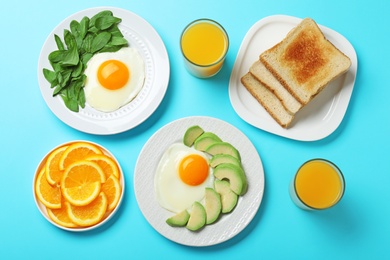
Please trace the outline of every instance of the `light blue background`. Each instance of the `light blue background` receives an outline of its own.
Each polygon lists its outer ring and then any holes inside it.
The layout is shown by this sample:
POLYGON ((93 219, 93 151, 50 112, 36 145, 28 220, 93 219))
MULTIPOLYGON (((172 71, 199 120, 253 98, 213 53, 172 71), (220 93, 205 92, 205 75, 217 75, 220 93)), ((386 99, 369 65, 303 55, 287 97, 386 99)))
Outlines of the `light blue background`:
POLYGON ((390 238, 390 170, 389 149, 390 145, 389 100, 389 16, 390 6, 388 1, 342 1, 338 0, 318 1, 263 0, 217 1, 200 0, 194 1, 152 1, 148 0, 126 1, 62 1, 43 0, 39 1, 4 1, 1 8, 0 73, 1 140, 0 157, 0 258, 5 259, 99 259, 107 257, 122 257, 138 259, 160 258, 211 259, 223 257, 230 259, 253 257, 266 259, 388 259, 390 238), (180 118, 195 115, 211 116, 227 121, 241 130, 254 144, 262 159, 266 180, 265 193, 260 209, 254 219, 244 231, 229 241, 219 245, 203 248, 186 247, 167 240, 156 232, 144 218, 138 207, 133 188, 133 172, 139 152, 152 134, 167 123, 180 118), (143 17, 157 30, 165 44, 170 58, 171 70, 169 86, 165 97, 156 112, 140 126, 121 134, 109 136, 98 136, 86 134, 73 129, 61 122, 49 109, 42 98, 37 81, 37 63, 41 48, 49 33, 64 19, 74 13, 87 8, 107 5, 127 9, 143 17), (347 113, 339 128, 327 138, 314 142, 301 142, 278 137, 251 126, 238 117, 230 103, 228 93, 229 78, 240 44, 249 28, 260 19, 273 14, 282 14, 300 17, 313 17, 317 22, 343 34, 355 47, 359 62, 356 83, 347 113), (83 139, 97 142, 106 147, 117 157, 124 171, 127 190, 121 209, 114 220, 100 230, 86 233, 65 232, 53 226, 42 217, 34 203, 32 191, 33 174, 41 158, 51 149, 59 144, 76 139, 83 139), (308 212, 298 209, 291 201, 288 194, 288 185, 298 165, 314 157, 322 157, 334 161, 342 170, 346 179, 346 193, 340 204, 330 210, 319 212, 308 212), (190 76, 183 66, 178 42, 181 31, 190 21, 203 17, 215 19, 224 26, 230 36, 230 46, 225 65, 220 73, 212 79, 202 80, 190 76))

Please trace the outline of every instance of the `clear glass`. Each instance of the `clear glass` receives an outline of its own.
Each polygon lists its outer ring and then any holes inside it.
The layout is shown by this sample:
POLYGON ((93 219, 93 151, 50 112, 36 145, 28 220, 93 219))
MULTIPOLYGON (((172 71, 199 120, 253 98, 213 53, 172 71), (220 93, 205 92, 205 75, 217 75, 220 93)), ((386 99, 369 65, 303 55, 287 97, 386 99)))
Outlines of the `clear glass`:
POLYGON ((299 207, 306 210, 322 210, 330 208, 336 205, 342 198, 344 194, 345 190, 345 180, 343 175, 341 171, 335 164, 328 160, 319 158, 317 158, 304 162, 300 167, 293 178, 290 183, 289 190, 290 196, 293 202, 299 207), (312 162, 320 162, 328 165, 332 167, 332 168, 337 174, 338 175, 341 186, 337 196, 333 201, 332 203, 324 207, 317 207, 312 205, 303 199, 299 196, 299 192, 297 190, 297 177, 302 173, 301 169, 306 165, 312 162))
MULTIPOLYGON (((181 35, 180 42, 181 52, 184 58, 184 62, 187 70, 193 75, 200 78, 206 78, 211 77, 217 74, 221 69, 223 65, 229 46, 229 40, 228 35, 224 28, 220 24, 213 20, 205 18, 203 18, 194 21, 187 25, 184 29, 181 35), (188 36, 185 34, 195 26, 199 25, 201 24, 205 24, 214 25, 219 31, 216 33, 220 34, 222 33, 224 40, 224 49, 220 54, 218 58, 209 63, 205 64, 201 64, 190 57, 190 56, 183 45, 183 39, 188 36)), ((203 42, 205 45, 209 45, 210 47, 215 46, 210 42, 210 38, 202 39, 196 39, 203 42)), ((210 53, 214 51, 210 49, 210 53)))

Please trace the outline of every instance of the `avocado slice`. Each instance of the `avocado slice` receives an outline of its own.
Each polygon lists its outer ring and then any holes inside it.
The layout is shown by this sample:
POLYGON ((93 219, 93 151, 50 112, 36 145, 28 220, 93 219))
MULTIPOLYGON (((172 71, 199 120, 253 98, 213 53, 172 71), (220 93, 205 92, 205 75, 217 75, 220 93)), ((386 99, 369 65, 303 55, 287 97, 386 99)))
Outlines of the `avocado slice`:
POLYGON ((213 144, 212 144, 206 148, 205 152, 206 152, 214 156, 214 155, 221 154, 228 154, 234 157, 240 161, 242 160, 238 151, 234 146, 227 142, 218 142, 213 144))
POLYGON ((204 133, 204 131, 200 126, 196 125, 189 127, 186 131, 183 138, 183 142, 186 146, 191 147, 194 143, 195 140, 204 133))
POLYGON ((214 168, 223 163, 230 163, 235 165, 239 167, 241 167, 241 162, 235 157, 228 154, 215 154, 211 159, 209 163, 212 168, 214 168))
POLYGON ((219 142, 223 141, 222 140, 219 136, 212 132, 205 132, 200 136, 199 137, 199 138, 208 137, 212 138, 218 141, 219 142))
POLYGON ((188 229, 192 231, 196 231, 202 228, 206 223, 206 213, 205 209, 202 204, 196 201, 195 201, 192 206, 190 217, 186 226, 187 228, 188 229))
POLYGON ((238 195, 231 190, 229 182, 225 180, 220 180, 216 179, 214 182, 214 187, 216 191, 220 194, 221 198, 222 209, 222 213, 229 213, 234 209, 237 204, 238 200, 238 195))
POLYGON ((215 134, 210 132, 205 132, 195 140, 194 144, 194 148, 200 151, 205 151, 207 147, 215 143, 223 141, 215 134))
POLYGON ((247 182, 244 170, 240 167, 230 163, 223 163, 219 165, 214 169, 214 177, 220 180, 227 179, 229 180, 231 190, 237 194, 238 195, 242 195, 246 192, 247 188, 247 182))
POLYGON ((214 188, 209 188, 209 187, 205 189, 205 200, 206 220, 206 224, 211 224, 215 222, 218 218, 221 212, 222 208, 222 206, 220 194, 213 189, 214 188))
POLYGON ((166 222, 169 225, 173 227, 181 227, 186 226, 190 217, 190 215, 187 210, 185 210, 167 219, 166 222))

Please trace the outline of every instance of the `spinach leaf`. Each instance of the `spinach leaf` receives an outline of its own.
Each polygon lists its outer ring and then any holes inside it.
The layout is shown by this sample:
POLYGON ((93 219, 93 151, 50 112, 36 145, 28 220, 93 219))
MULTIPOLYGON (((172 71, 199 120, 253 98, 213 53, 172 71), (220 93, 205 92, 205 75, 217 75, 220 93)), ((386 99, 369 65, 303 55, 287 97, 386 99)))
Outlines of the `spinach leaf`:
POLYGON ((56 73, 57 79, 58 84, 56 86, 53 92, 53 96, 55 96, 62 92, 67 86, 71 79, 71 76, 72 70, 68 69, 68 70, 59 71, 56 73))
POLYGON ((113 24, 117 24, 122 21, 121 20, 121 19, 116 17, 110 16, 103 16, 105 17, 100 17, 96 19, 95 23, 95 27, 100 30, 105 30, 112 26, 113 24))
POLYGON ((85 52, 91 53, 92 47, 91 49, 93 38, 94 38, 92 34, 90 33, 88 33, 85 37, 81 47, 84 53, 85 52))
POLYGON ((78 64, 77 64, 72 72, 72 75, 71 73, 72 78, 76 78, 81 75, 81 74, 83 71, 84 67, 82 62, 80 61, 79 60, 78 64))
POLYGON ((86 17, 83 17, 80 23, 80 36, 83 40, 84 39, 88 31, 89 26, 89 22, 90 22, 89 18, 85 16, 86 17))
POLYGON ((118 27, 119 26, 113 26, 109 28, 105 31, 107 31, 111 33, 114 38, 114 36, 118 37, 122 37, 122 38, 124 37, 122 33, 118 27))
POLYGON ((94 27, 95 25, 96 20, 101 17, 109 16, 113 16, 112 12, 108 10, 103 10, 105 11, 102 11, 93 16, 90 20, 90 28, 94 27))
POLYGON ((62 65, 65 66, 76 66, 79 62, 79 56, 78 51, 76 46, 75 46, 69 50, 66 51, 62 61, 61 62, 62 65))
POLYGON ((60 85, 63 87, 65 87, 68 83, 70 81, 71 73, 72 75, 72 70, 68 69, 69 70, 64 70, 59 73, 60 76, 61 74, 61 83, 59 80, 60 85))
POLYGON ((65 48, 62 41, 61 40, 59 36, 55 34, 55 36, 54 34, 56 44, 58 49, 60 50, 64 50, 65 48))
POLYGON ((79 22, 75 21, 77 20, 72 20, 70 24, 70 30, 74 37, 77 38, 80 34, 80 26, 79 22))
POLYGON ((64 87, 62 87, 59 85, 57 85, 53 92, 53 97, 59 94, 63 88, 64 87))
POLYGON ((83 63, 84 67, 86 67, 88 62, 93 55, 92 53, 87 53, 83 54, 81 58, 81 62, 83 63))
POLYGON ((53 86, 53 84, 57 84, 58 83, 57 80, 56 73, 53 71, 49 70, 45 68, 44 67, 43 72, 44 76, 47 81, 53 86))
POLYGON ((53 63, 57 63, 63 60, 66 52, 66 50, 57 50, 52 52, 51 52, 48 57, 49 61, 53 63))
POLYGON ((77 49, 77 44, 75 38, 75 37, 69 30, 65 29, 64 32, 64 38, 65 44, 66 44, 68 49, 71 49, 76 47, 77 49))
POLYGON ((101 49, 109 42, 111 38, 111 34, 108 32, 101 32, 94 37, 92 41, 91 50, 92 53, 95 53, 101 49))
POLYGON ((116 36, 113 36, 111 39, 110 44, 113 45, 117 45, 126 46, 127 44, 127 40, 125 38, 116 36))
POLYGON ((84 91, 80 91, 79 94, 78 99, 79 105, 83 108, 85 108, 86 99, 85 97, 85 93, 84 91))
POLYGON ((61 93, 61 96, 67 108, 74 112, 79 112, 79 107, 78 102, 76 98, 73 98, 68 95, 67 91, 63 91, 65 92, 61 93))
POLYGON ((54 71, 57 72, 62 70, 63 68, 59 62, 50 62, 54 71))
POLYGON ((108 52, 115 52, 121 49, 122 47, 123 46, 111 45, 106 45, 106 46, 102 48, 99 52, 99 53, 108 52))
POLYGON ((76 43, 78 49, 80 49, 83 41, 84 36, 82 34, 82 27, 81 23, 76 22, 78 21, 73 20, 70 25, 70 27, 71 33, 72 33, 76 43))

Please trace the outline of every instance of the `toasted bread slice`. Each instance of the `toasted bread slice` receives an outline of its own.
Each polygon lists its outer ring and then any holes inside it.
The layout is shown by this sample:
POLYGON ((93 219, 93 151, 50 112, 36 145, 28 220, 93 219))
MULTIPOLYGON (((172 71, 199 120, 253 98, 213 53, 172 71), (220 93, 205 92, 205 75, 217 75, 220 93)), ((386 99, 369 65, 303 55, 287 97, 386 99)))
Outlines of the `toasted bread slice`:
POLYGON ((280 82, 301 104, 305 105, 315 96, 331 81, 335 78, 348 70, 351 65, 350 59, 327 40, 318 26, 315 21, 310 18, 304 18, 302 22, 292 29, 284 39, 280 42, 260 55, 260 59, 264 64, 280 82))
POLYGON ((266 87, 261 83, 249 72, 240 79, 242 83, 245 87, 256 99, 274 119, 278 124, 284 128, 287 128, 292 121, 294 116, 287 111, 279 99, 266 87))
POLYGON ((280 100, 283 105, 286 109, 288 111, 292 114, 294 114, 300 110, 302 106, 289 91, 286 90, 283 86, 264 65, 261 61, 257 60, 250 68, 250 73, 259 81, 266 87, 274 93, 280 100))

